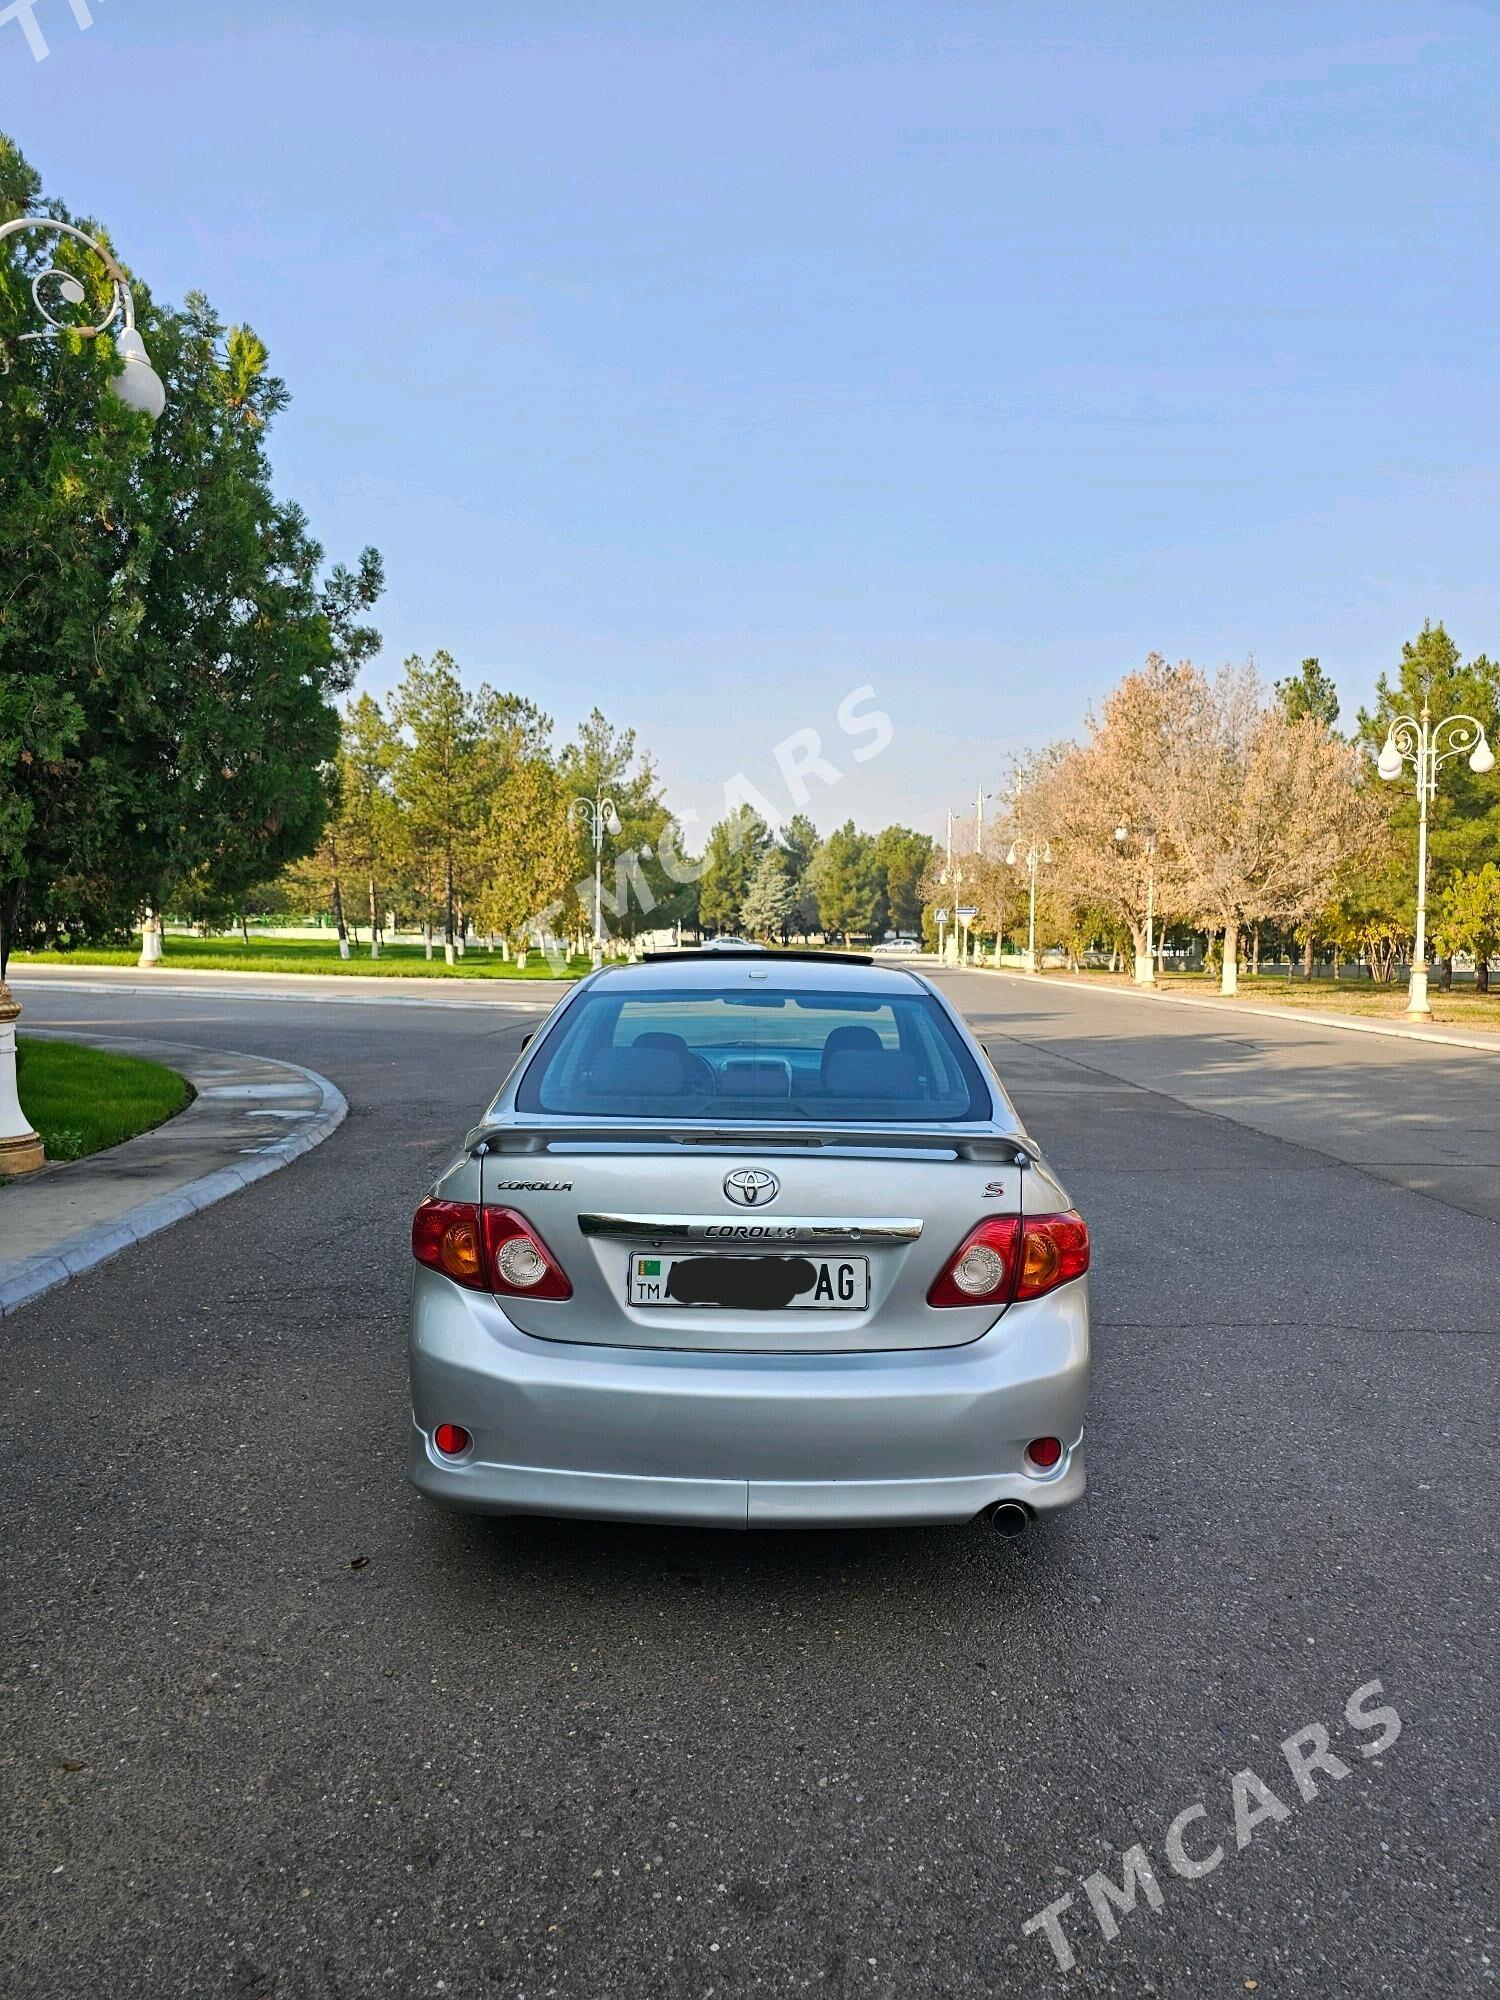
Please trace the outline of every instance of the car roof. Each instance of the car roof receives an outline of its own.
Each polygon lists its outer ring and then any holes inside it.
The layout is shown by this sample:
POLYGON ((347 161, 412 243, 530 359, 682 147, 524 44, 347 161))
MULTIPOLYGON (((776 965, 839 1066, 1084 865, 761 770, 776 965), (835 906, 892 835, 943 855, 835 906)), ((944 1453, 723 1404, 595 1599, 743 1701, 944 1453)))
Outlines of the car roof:
POLYGON ((604 982, 644 993, 712 989, 735 991, 765 986, 774 979, 776 988, 793 991, 849 990, 864 993, 910 994, 914 987, 925 988, 926 982, 912 970, 833 954, 817 956, 768 952, 739 956, 721 952, 662 956, 638 963, 605 967, 585 983, 604 982))

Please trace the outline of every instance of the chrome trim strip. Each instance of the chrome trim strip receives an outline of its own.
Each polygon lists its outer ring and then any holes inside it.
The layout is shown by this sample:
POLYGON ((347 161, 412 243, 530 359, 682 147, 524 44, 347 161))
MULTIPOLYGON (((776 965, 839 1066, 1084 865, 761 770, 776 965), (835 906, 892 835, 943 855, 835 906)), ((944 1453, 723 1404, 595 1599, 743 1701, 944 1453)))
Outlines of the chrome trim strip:
POLYGON ((586 1212, 577 1217, 583 1235, 633 1241, 658 1242, 668 1240, 725 1243, 788 1243, 837 1245, 911 1241, 921 1236, 924 1222, 915 1218, 894 1218, 831 1220, 827 1218, 778 1215, 761 1217, 646 1214, 586 1212))

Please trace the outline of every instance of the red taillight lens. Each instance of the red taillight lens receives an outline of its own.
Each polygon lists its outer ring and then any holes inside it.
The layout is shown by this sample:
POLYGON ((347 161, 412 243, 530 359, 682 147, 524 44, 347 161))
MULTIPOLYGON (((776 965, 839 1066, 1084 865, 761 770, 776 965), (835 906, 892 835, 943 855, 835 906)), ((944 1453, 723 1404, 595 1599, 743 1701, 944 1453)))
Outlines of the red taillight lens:
POLYGON ((938 1307, 1004 1304, 1014 1290, 1020 1225, 1016 1218, 991 1218, 981 1222, 959 1246, 929 1290, 927 1304, 938 1307))
POLYGON ((1034 1218, 992 1218, 980 1223, 958 1248, 928 1292, 928 1304, 933 1306, 998 1305, 1037 1298, 1087 1271, 1090 1259, 1089 1232, 1080 1215, 1070 1213, 1034 1218))
POLYGON ((1019 1280, 1015 1295, 1017 1300, 1034 1299, 1086 1273, 1090 1264, 1090 1241, 1087 1225, 1076 1212, 1026 1219, 1019 1280))
POLYGON ((412 1253, 416 1260, 468 1289, 554 1300, 571 1299, 572 1287, 562 1268, 524 1217, 510 1208, 480 1208, 475 1205, 428 1198, 417 1207, 412 1222, 412 1253))
POLYGON ((507 1208, 486 1207, 482 1214, 491 1289, 501 1294, 563 1301, 572 1297, 571 1282, 536 1231, 518 1212, 507 1208))
POLYGON ((472 1442, 471 1434, 462 1426, 445 1422, 437 1426, 433 1434, 434 1444, 441 1454, 452 1457, 461 1455, 468 1450, 472 1442))
POLYGON ((479 1209, 473 1205, 428 1198, 415 1211, 412 1224, 412 1254, 417 1261, 445 1275, 461 1286, 482 1291, 488 1289, 479 1209))

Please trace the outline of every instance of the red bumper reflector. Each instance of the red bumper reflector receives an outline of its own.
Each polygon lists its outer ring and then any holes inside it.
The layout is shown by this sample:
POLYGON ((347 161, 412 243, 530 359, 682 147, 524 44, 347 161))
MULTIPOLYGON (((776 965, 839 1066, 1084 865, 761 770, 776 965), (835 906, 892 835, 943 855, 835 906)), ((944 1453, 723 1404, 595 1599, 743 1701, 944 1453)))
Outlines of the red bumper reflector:
POLYGON ((433 1435, 436 1449, 445 1456, 456 1457, 468 1450, 472 1443, 471 1434, 462 1426, 445 1422, 437 1426, 433 1435))
POLYGON ((1029 1441, 1026 1450, 1026 1455, 1034 1465, 1043 1470, 1051 1469, 1060 1461, 1063 1449, 1061 1441, 1056 1436, 1042 1436, 1029 1441))

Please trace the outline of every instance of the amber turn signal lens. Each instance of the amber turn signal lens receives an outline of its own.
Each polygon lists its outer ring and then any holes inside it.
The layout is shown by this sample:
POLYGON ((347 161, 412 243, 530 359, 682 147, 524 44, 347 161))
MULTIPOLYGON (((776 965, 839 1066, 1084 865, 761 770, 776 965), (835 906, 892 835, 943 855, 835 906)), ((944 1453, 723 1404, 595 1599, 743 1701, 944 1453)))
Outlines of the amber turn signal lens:
POLYGON ((440 1237, 439 1256, 442 1267, 450 1276, 467 1283, 480 1277, 482 1269, 480 1241, 476 1222, 466 1218, 451 1222, 440 1237))
POLYGON ((1024 1238, 1021 1277, 1021 1288, 1024 1295, 1040 1294, 1048 1289, 1054 1280, 1062 1262, 1060 1248, 1050 1235, 1039 1231, 1028 1231, 1024 1238))

